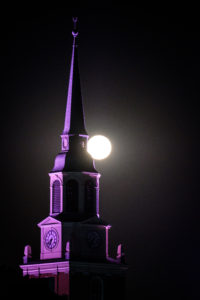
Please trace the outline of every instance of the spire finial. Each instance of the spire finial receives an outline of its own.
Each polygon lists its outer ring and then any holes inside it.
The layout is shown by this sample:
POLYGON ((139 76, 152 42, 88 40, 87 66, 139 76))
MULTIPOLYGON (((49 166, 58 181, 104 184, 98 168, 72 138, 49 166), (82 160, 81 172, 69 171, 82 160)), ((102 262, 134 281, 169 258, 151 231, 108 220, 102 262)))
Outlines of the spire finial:
POLYGON ((76 24, 78 20, 78 17, 74 17, 72 18, 74 25, 74 32, 76 29, 76 24))
POLYGON ((78 17, 74 17, 72 18, 74 27, 72 33, 72 34, 74 38, 74 42, 75 44, 75 39, 78 35, 77 26, 78 17))

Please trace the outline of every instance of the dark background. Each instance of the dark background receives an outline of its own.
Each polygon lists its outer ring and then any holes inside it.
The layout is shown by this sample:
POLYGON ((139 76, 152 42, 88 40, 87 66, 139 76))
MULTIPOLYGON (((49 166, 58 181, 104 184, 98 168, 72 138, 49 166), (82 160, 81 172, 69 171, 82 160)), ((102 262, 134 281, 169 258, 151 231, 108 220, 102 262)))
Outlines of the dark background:
POLYGON ((111 245, 111 253, 116 253, 117 244, 122 242, 125 248, 126 260, 129 266, 127 281, 128 299, 143 299, 151 298, 168 299, 188 297, 190 299, 200 297, 198 286, 200 278, 199 270, 200 266, 199 222, 198 158, 197 141, 199 110, 199 19, 197 7, 156 7, 150 9, 123 7, 93 9, 86 7, 77 9, 69 8, 51 8, 45 9, 13 7, 2 9, 1 14, 1 177, 1 249, 0 264, 10 268, 17 269, 22 260, 24 245, 30 244, 36 256, 39 252, 39 229, 36 224, 49 214, 49 180, 48 173, 53 166, 54 158, 60 150, 60 135, 63 130, 72 39, 71 35, 72 25, 71 16, 79 15, 79 63, 87 129, 90 136, 97 134, 103 134, 111 140, 113 148, 112 154, 104 161, 96 162, 97 169, 101 174, 100 208, 101 216, 113 226, 110 231, 111 245))

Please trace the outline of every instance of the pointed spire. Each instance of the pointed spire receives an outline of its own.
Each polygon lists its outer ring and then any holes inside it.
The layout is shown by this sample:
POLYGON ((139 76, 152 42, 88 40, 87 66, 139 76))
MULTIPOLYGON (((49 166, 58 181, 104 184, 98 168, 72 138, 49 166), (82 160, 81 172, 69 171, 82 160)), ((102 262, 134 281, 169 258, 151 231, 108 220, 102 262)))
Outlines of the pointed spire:
POLYGON ((72 32, 73 39, 72 52, 70 72, 68 88, 67 100, 67 104, 65 117, 65 121, 64 126, 63 135, 75 135, 73 134, 86 135, 87 137, 87 133, 85 127, 84 113, 83 109, 82 100, 79 71, 78 64, 78 57, 76 39, 78 35, 78 31, 76 29, 77 22, 77 18, 73 18, 74 25, 74 29, 72 32))

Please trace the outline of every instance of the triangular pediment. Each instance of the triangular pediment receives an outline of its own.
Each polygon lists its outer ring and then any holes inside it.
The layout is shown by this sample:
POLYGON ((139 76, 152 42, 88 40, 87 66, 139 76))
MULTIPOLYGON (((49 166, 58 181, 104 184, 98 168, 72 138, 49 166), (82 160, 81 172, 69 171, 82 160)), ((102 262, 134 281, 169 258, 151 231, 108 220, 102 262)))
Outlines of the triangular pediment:
POLYGON ((43 220, 39 223, 38 224, 37 223, 38 227, 42 227, 42 226, 54 224, 55 225, 56 224, 60 224, 61 222, 50 216, 49 216, 43 220))

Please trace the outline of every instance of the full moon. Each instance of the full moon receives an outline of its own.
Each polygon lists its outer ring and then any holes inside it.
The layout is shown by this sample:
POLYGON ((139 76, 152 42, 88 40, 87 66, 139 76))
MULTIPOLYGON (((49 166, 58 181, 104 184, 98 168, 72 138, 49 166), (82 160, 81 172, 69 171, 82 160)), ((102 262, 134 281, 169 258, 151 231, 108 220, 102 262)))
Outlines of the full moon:
POLYGON ((87 150, 90 155, 95 159, 99 160, 104 159, 109 156, 112 147, 110 142, 109 139, 104 136, 100 135, 98 135, 91 137, 88 141, 87 146, 87 150))

